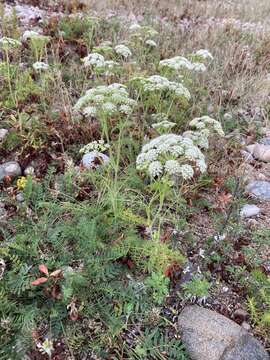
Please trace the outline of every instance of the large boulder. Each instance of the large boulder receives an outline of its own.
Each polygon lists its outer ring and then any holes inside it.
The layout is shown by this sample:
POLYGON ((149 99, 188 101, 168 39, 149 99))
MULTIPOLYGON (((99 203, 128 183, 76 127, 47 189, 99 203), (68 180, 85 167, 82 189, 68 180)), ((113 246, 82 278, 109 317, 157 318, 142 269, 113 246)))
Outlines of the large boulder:
POLYGON ((259 341, 252 336, 240 326, 231 320, 219 314, 214 311, 203 308, 196 305, 185 307, 180 315, 178 324, 182 335, 182 339, 192 360, 270 360, 269 356, 259 341))

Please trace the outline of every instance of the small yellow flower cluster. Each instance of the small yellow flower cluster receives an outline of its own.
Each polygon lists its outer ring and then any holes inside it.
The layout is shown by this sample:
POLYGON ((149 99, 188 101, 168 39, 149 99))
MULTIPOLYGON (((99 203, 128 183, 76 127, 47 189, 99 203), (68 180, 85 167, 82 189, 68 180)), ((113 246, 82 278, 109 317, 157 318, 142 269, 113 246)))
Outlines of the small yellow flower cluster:
POLYGON ((27 182, 27 178, 23 176, 21 177, 17 180, 16 184, 19 190, 23 190, 25 187, 27 182))

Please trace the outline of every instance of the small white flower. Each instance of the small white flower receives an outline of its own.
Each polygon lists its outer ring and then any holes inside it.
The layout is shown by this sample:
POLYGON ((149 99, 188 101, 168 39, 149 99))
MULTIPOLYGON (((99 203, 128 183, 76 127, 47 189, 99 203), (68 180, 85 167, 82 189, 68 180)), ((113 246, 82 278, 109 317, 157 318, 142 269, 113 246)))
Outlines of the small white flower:
POLYGON ((161 161, 153 161, 149 166, 148 171, 151 177, 157 177, 161 175, 163 171, 163 168, 161 163, 159 162, 161 161))
POLYGON ((94 106, 87 106, 87 107, 83 109, 83 115, 90 117, 94 117, 95 116, 97 112, 97 108, 94 106))
POLYGON ((180 171, 182 176, 184 180, 187 180, 192 178, 194 174, 194 171, 191 165, 187 164, 185 164, 181 166, 180 171))
POLYGON ((114 49, 117 54, 123 56, 121 57, 127 58, 131 56, 132 54, 131 50, 126 46, 122 44, 115 46, 115 48, 114 49))
POLYGON ((157 43, 153 40, 150 39, 146 40, 145 44, 146 42, 146 46, 147 45, 151 47, 157 47, 157 43))
POLYGON ((134 23, 130 25, 129 30, 132 31, 137 31, 141 29, 142 28, 141 25, 138 24, 138 23, 134 23))
POLYGON ((21 39, 25 42, 29 40, 33 40, 35 41, 37 40, 41 42, 48 42, 50 39, 50 37, 43 35, 35 31, 31 30, 26 30, 23 34, 21 39))
POLYGON ((36 71, 40 70, 44 70, 45 71, 49 69, 49 65, 47 63, 41 62, 35 62, 33 65, 33 67, 36 71))
POLYGON ((82 61, 85 67, 93 66, 96 67, 101 67, 105 66, 105 60, 103 56, 97 53, 91 53, 86 56, 86 57, 82 59, 82 61))
POLYGON ((201 50, 196 51, 195 55, 196 55, 202 58, 203 59, 208 59, 212 60, 214 59, 213 56, 208 50, 204 49, 199 49, 201 50))
POLYGON ((170 175, 179 175, 181 172, 181 166, 177 160, 167 160, 164 167, 165 171, 170 175))
POLYGON ((15 39, 7 37, 2 37, 0 40, 0 47, 4 48, 5 49, 18 47, 22 45, 21 42, 15 39))

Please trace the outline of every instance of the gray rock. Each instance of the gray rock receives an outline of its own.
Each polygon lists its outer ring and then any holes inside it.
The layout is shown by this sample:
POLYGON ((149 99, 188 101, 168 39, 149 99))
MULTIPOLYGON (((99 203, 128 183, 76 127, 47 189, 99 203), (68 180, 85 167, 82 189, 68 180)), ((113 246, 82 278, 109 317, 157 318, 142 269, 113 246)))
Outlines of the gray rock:
POLYGON ((19 202, 24 202, 25 198, 24 200, 24 196, 22 192, 19 192, 16 196, 16 200, 19 202))
POLYGON ((82 159, 82 165, 87 169, 95 169, 99 166, 101 165, 105 165, 109 163, 109 157, 106 155, 100 152, 96 151, 92 151, 90 152, 85 154, 82 159))
POLYGON ((3 141, 7 134, 8 134, 8 130, 3 128, 1 128, 0 131, 0 141, 3 141))
POLYGON ((251 181, 246 187, 246 192, 247 192, 261 200, 270 201, 270 182, 268 181, 251 181))
POLYGON ((232 348, 229 348, 225 351, 220 360, 269 360, 269 356, 263 348, 259 341, 250 335, 248 334, 244 334, 240 339, 232 348))
POLYGON ((247 204, 243 206, 240 212, 240 216, 246 218, 252 217, 257 215, 260 214, 261 210, 258 206, 251 204, 247 204))
POLYGON ((7 162, 1 165, 0 166, 0 181, 1 181, 7 176, 11 177, 12 179, 18 177, 16 176, 20 176, 22 173, 21 167, 20 166, 18 162, 14 161, 9 161, 11 162, 7 162))
POLYGON ((257 340, 247 333, 247 331, 231 320, 213 311, 194 305, 192 306, 187 306, 182 312, 179 317, 178 324, 182 335, 182 339, 192 360, 232 360, 229 356, 234 355, 233 360, 269 360, 269 356, 257 340), (246 354, 246 358, 242 358, 237 349, 239 349, 246 354), (248 351, 250 351, 253 357, 247 355, 248 351))
POLYGON ((2 217, 2 219, 6 217, 7 215, 8 214, 6 208, 5 210, 5 205, 4 203, 0 201, 0 220, 2 217))
POLYGON ((266 145, 270 145, 270 137, 266 137, 261 139, 258 141, 260 144, 266 145))

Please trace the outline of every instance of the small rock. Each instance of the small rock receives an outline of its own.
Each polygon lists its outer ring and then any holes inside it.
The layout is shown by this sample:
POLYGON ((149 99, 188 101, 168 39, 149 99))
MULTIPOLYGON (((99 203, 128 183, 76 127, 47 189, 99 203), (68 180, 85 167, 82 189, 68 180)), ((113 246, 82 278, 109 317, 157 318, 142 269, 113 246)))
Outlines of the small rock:
POLYGON ((250 331, 251 330, 251 326, 245 321, 243 321, 241 325, 241 327, 247 331, 250 331))
POLYGON ((248 314, 247 311, 246 311, 242 309, 239 309, 235 310, 234 315, 234 319, 238 322, 236 323, 241 323, 248 318, 248 314))
POLYGON ((213 311, 194 305, 192 306, 187 306, 182 312, 179 317, 178 323, 182 336, 181 338, 186 347, 191 359, 194 360, 270 360, 268 355, 258 340, 249 335, 246 330, 231 320, 213 311), (244 358, 241 354, 245 354, 244 358))
POLYGON ((0 202, 0 220, 2 217, 2 219, 6 217, 7 215, 8 214, 6 209, 5 208, 5 204, 2 202, 0 202))
POLYGON ((240 212, 240 216, 245 218, 254 217, 252 216, 257 216, 261 211, 261 209, 255 205, 254 205, 247 204, 243 206, 240 212))
POLYGON ((13 179, 14 178, 21 175, 22 173, 21 167, 20 166, 18 162, 14 161, 9 161, 11 162, 7 162, 1 165, 0 166, 0 181, 1 181, 7 176, 8 176, 13 179))
POLYGON ((106 155, 100 152, 96 151, 92 151, 90 152, 85 154, 82 159, 82 163, 85 169, 95 169, 99 166, 101 165, 105 165, 109 163, 109 157, 106 155))
POLYGON ((266 145, 257 143, 256 144, 248 145, 246 148, 247 151, 251 154, 252 154, 255 159, 266 162, 270 162, 270 145, 266 145))
POLYGON ((24 173, 25 176, 34 175, 35 171, 35 170, 33 166, 27 166, 29 167, 25 168, 24 173))
POLYGON ((5 137, 8 133, 8 130, 3 128, 1 129, 0 130, 0 141, 3 141, 5 137))
POLYGON ((25 198, 24 200, 24 196, 22 192, 19 192, 16 196, 16 200, 19 202, 24 202, 25 198))
POLYGON ((270 137, 267 137, 260 139, 258 142, 261 144, 270 146, 270 137))
POLYGON ((270 201, 270 182, 268 181, 251 181, 246 187, 246 192, 247 192, 261 200, 270 201))

